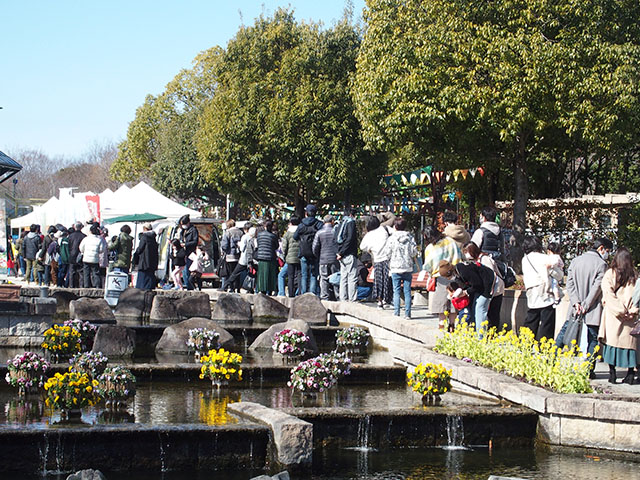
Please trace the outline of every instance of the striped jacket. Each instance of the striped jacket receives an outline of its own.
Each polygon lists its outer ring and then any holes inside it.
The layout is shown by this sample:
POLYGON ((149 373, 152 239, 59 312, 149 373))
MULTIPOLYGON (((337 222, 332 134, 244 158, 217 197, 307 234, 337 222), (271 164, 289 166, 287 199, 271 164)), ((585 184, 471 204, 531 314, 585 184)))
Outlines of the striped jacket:
POLYGON ((444 237, 435 244, 428 244, 424 253, 424 261, 422 269, 427 271, 431 276, 435 277, 439 276, 439 265, 441 260, 447 260, 454 266, 462 260, 462 254, 460 249, 455 241, 449 237, 444 237))

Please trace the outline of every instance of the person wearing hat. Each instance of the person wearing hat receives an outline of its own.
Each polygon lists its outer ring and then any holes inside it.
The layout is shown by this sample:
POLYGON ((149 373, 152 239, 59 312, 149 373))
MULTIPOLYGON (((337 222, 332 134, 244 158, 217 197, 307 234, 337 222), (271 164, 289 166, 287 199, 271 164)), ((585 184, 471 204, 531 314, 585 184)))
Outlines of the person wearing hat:
POLYGON ((293 235, 293 239, 299 243, 300 250, 299 254, 301 271, 300 276, 300 294, 310 292, 318 295, 318 270, 319 266, 318 259, 313 252, 313 245, 315 236, 318 231, 323 228, 323 222, 316 218, 317 212, 316 206, 312 204, 308 204, 305 209, 305 218, 303 219, 293 235))
POLYGON ((151 290, 155 288, 156 282, 155 272, 158 266, 158 245, 156 239, 156 235, 153 231, 150 223, 143 224, 143 230, 138 247, 133 256, 133 264, 138 266, 138 272, 136 284, 136 288, 146 290, 151 290))

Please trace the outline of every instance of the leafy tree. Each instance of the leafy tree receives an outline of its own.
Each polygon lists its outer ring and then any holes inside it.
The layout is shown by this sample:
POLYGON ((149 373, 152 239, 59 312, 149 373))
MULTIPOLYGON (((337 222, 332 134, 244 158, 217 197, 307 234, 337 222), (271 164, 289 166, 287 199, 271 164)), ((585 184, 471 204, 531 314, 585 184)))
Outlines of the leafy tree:
POLYGON ((260 16, 253 26, 243 27, 229 43, 218 68, 216 92, 202 115, 197 136, 197 150, 208 180, 216 183, 222 191, 229 192, 236 198, 251 202, 270 203, 293 200, 299 213, 308 200, 337 200, 345 193, 355 199, 365 196, 377 186, 376 177, 383 172, 384 158, 364 151, 364 143, 360 136, 360 125, 355 116, 349 85, 360 41, 359 32, 345 19, 329 30, 322 30, 319 25, 297 22, 290 11, 280 9, 271 17, 260 16))
POLYGON ((423 158, 437 154, 444 166, 484 163, 491 172, 507 166, 513 176, 514 224, 517 233, 523 233, 531 173, 550 170, 557 158, 613 157, 637 143, 638 105, 639 26, 640 3, 630 0, 516 0, 504 2, 469 2, 465 0, 368 0, 365 16, 368 26, 359 55, 354 91, 357 114, 363 125, 363 135, 368 146, 392 153, 411 144, 423 158))
POLYGON ((135 118, 129 126, 126 140, 119 145, 118 156, 111 169, 111 175, 121 181, 130 181, 145 176, 149 176, 154 186, 164 193, 187 199, 202 199, 210 201, 219 197, 215 184, 207 181, 201 172, 193 137, 199 125, 199 119, 205 105, 213 95, 216 87, 215 70, 221 54, 221 48, 215 47, 201 53, 195 58, 193 68, 181 71, 167 86, 164 92, 156 97, 149 95, 142 106, 137 109, 135 118))

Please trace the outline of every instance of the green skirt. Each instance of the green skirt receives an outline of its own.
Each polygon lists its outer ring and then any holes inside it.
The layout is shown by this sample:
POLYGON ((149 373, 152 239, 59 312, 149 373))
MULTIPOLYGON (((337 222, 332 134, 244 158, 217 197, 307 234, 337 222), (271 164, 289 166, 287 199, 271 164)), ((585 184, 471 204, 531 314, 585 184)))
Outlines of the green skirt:
POLYGON ((615 347, 604 345, 602 358, 604 362, 610 365, 623 368, 636 368, 637 364, 636 353, 636 349, 628 349, 615 347))
POLYGON ((258 261, 258 265, 256 283, 256 290, 257 292, 269 294, 273 292, 277 292, 277 287, 278 267, 276 261, 258 261))

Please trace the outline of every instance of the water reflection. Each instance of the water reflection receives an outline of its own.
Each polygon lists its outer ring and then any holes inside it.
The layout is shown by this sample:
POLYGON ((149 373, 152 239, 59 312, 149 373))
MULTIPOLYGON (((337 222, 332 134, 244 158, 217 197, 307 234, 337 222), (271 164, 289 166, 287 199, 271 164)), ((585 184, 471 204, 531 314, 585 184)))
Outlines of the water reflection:
POLYGON ((227 406, 231 403, 240 402, 243 396, 238 392, 232 392, 220 395, 219 393, 212 392, 208 394, 200 392, 199 420, 203 423, 209 425, 221 425, 238 423, 238 419, 227 412, 227 406))
POLYGON ((23 425, 41 422, 44 412, 44 402, 38 399, 14 399, 8 401, 5 405, 5 416, 8 423, 23 425))

